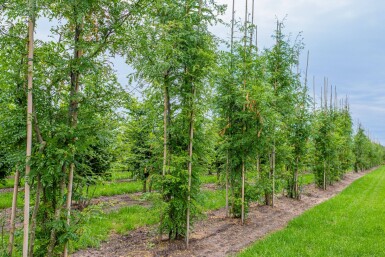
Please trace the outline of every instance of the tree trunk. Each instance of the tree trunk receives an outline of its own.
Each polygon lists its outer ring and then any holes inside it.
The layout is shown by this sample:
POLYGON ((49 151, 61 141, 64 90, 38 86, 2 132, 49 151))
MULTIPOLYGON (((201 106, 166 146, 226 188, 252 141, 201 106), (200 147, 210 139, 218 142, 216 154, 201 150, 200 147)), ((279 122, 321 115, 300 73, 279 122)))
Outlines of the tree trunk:
POLYGON ((29 161, 31 156, 32 150, 32 114, 33 116, 32 104, 33 100, 32 96, 33 80, 33 67, 34 45, 34 24, 35 26, 34 17, 34 0, 29 0, 29 12, 30 10, 28 25, 28 34, 29 38, 28 47, 28 80, 27 109, 27 134, 26 159, 25 182, 25 192, 24 215, 24 226, 23 249, 23 257, 28 257, 29 228, 30 187, 29 182, 29 175, 31 167, 29 161))
POLYGON ((168 87, 167 78, 168 74, 165 75, 164 92, 164 116, 163 125, 164 129, 163 142, 164 146, 163 147, 163 161, 162 176, 164 177, 166 173, 167 165, 167 137, 168 131, 167 133, 168 127, 168 108, 169 110, 168 104, 169 100, 168 91, 168 87))
POLYGON ((326 190, 326 165, 324 161, 323 177, 323 190, 326 190))
POLYGON ((191 104, 190 108, 191 108, 190 116, 189 133, 189 143, 188 150, 189 154, 188 169, 188 192, 187 213, 187 221, 186 242, 186 246, 188 249, 189 244, 189 240, 190 220, 190 213, 191 195, 192 175, 192 166, 193 150, 193 146, 194 126, 194 105, 193 103, 195 95, 195 89, 193 85, 192 91, 192 95, 191 104))
POLYGON ((15 226, 15 222, 17 206, 17 199, 19 184, 19 179, 20 173, 17 167, 16 169, 14 181, 14 188, 13 193, 12 206, 10 223, 9 240, 8 252, 9 256, 12 256, 14 243, 15 226))
MULTIPOLYGON (((54 220, 58 222, 61 216, 62 206, 62 201, 64 197, 65 183, 64 175, 66 174, 66 167, 64 164, 62 167, 62 175, 59 186, 60 184, 59 201, 55 204, 54 209, 55 207, 54 220)), ((47 257, 52 257, 54 254, 54 250, 56 243, 56 230, 54 227, 51 231, 50 239, 47 251, 47 257)))
POLYGON ((246 161, 242 160, 242 185, 241 200, 242 204, 241 217, 241 224, 244 225, 245 215, 245 162, 246 161))
POLYGON ((32 257, 34 252, 34 243, 36 231, 37 218, 38 210, 39 212, 40 200, 40 194, 42 190, 41 176, 39 174, 37 177, 37 187, 35 204, 33 213, 31 219, 30 239, 29 252, 29 257, 32 257))
MULTIPOLYGON (((77 127, 78 119, 78 107, 79 103, 75 96, 79 93, 80 87, 80 72, 72 67, 71 74, 71 90, 70 94, 71 98, 69 114, 70 114, 70 125, 73 129, 77 127)), ((67 198, 67 203, 66 207, 67 211, 67 225, 70 226, 71 213, 72 193, 74 172, 76 167, 73 161, 70 166, 70 170, 68 179, 67 198)), ((75 63, 79 64, 79 60, 82 55, 82 51, 79 46, 79 44, 83 27, 83 20, 80 24, 76 21, 74 40, 75 49, 74 52, 74 57, 75 63)), ((64 257, 68 257, 68 240, 64 247, 64 257)), ((72 141, 76 141, 75 137, 72 141)), ((75 153, 73 153, 74 157, 75 159, 75 153)))
POLYGON ((275 186, 275 172, 276 160, 275 143, 273 147, 272 162, 272 192, 271 199, 272 197, 271 202, 273 208, 274 206, 274 202, 275 186))
POLYGON ((229 154, 227 150, 226 167, 226 194, 225 198, 226 204, 226 217, 229 217, 229 186, 229 154))
POLYGON ((147 192, 147 167, 144 168, 144 172, 143 187, 142 192, 145 193, 147 192))

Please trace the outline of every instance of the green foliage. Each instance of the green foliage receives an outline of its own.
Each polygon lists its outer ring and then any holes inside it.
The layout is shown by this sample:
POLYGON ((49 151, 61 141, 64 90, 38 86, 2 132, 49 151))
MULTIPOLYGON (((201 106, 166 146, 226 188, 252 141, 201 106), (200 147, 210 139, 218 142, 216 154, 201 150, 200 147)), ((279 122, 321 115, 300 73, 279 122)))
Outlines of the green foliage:
POLYGON ((379 144, 370 141, 369 137, 366 134, 360 123, 357 133, 354 137, 354 146, 353 150, 354 154, 354 169, 356 172, 365 170, 378 165, 382 164, 384 161, 384 154, 385 150, 384 147, 379 144))

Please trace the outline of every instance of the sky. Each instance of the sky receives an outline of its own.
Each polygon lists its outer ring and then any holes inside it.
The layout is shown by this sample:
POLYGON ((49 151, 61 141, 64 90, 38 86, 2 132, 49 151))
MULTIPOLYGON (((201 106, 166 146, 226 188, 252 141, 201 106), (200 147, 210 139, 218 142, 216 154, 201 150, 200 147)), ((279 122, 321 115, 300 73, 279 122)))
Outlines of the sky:
MULTIPOLYGON (((329 84, 336 86, 339 96, 348 96, 353 119, 356 127, 360 121, 373 140, 378 141, 385 146, 385 127, 383 126, 385 118, 385 1, 379 0, 255 0, 255 22, 258 27, 259 47, 270 48, 274 42, 271 36, 274 32, 276 25, 276 19, 283 20, 286 16, 284 33, 292 34, 293 39, 301 31, 304 38, 305 48, 301 57, 301 71, 305 71, 307 50, 310 50, 309 72, 310 88, 312 92, 312 78, 315 77, 316 97, 319 102, 321 87, 324 77, 328 78, 329 84)), ((235 16, 243 19, 246 0, 235 0, 235 16)), ((217 35, 223 38, 229 38, 230 32, 228 28, 217 26, 212 31, 217 35)), ((232 0, 216 0, 221 4, 228 4, 228 9, 222 20, 231 22, 231 12, 232 0)), ((248 0, 250 12, 252 0, 248 0)))
MULTIPOLYGON (((255 22, 258 27, 258 47, 263 48, 270 48, 274 42, 271 36, 274 32, 277 17, 280 21, 285 18, 285 34, 292 34, 293 39, 301 31, 304 38, 305 48, 301 57, 300 67, 304 73, 306 62, 306 52, 310 50, 309 74, 310 88, 312 92, 313 75, 315 77, 316 93, 316 98, 319 102, 321 87, 326 76, 330 84, 337 87, 339 96, 348 96, 353 119, 356 127, 360 121, 373 140, 385 145, 385 129, 383 125, 385 118, 385 1, 379 0, 255 0, 255 22)), ((127 75, 133 71, 121 57, 117 57, 114 62, 119 81, 122 85, 127 85, 127 75)), ((38 21, 37 38, 47 39, 51 23, 44 21, 38 21)), ((210 28, 214 34, 224 39, 229 39, 230 29, 222 25, 210 28)), ((235 18, 243 20, 246 0, 235 0, 235 18)), ((216 0, 220 4, 227 4, 228 8, 222 19, 226 22, 231 23, 231 12, 232 0, 216 0)), ((129 89, 135 93, 135 85, 128 85, 129 89)), ((248 0, 250 12, 252 0, 248 0)))

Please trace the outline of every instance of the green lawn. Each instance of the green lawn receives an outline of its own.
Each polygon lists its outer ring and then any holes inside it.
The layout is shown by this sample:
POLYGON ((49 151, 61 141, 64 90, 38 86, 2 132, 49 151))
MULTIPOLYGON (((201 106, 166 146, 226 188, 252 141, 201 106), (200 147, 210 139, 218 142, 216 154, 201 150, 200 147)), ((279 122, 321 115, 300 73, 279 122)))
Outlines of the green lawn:
POLYGON ((384 238, 385 234, 385 166, 356 181, 339 195, 328 201, 311 209, 289 223, 287 228, 271 235, 264 239, 256 243, 238 255, 240 257, 262 256, 271 257, 277 256, 288 257, 309 256, 313 257, 317 256, 321 257, 330 256, 336 257, 341 256, 355 256, 359 257, 368 256, 385 256, 384 238))

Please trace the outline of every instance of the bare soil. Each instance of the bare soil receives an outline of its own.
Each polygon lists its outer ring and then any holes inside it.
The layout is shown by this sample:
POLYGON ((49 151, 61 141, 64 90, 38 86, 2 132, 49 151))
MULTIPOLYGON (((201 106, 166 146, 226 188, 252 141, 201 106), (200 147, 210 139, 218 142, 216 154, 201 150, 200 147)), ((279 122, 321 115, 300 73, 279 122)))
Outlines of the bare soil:
POLYGON ((343 180, 331 186, 325 191, 317 188, 313 185, 305 186, 301 200, 295 200, 282 196, 275 198, 275 207, 262 206, 255 203, 251 204, 245 226, 241 226, 239 219, 226 218, 224 209, 207 213, 207 218, 196 223, 194 229, 191 235, 189 250, 185 249, 185 245, 183 241, 175 241, 171 242, 163 238, 160 242, 157 237, 154 227, 143 227, 133 231, 126 235, 122 235, 112 234, 109 239, 101 245, 99 249, 92 248, 79 251, 71 255, 74 257, 123 257, 136 256, 140 257, 171 256, 206 256, 215 257, 233 255, 250 245, 252 243, 275 231, 283 229, 289 221, 303 213, 305 211, 331 198, 339 193, 354 181, 373 170, 357 173, 348 173, 343 180))

